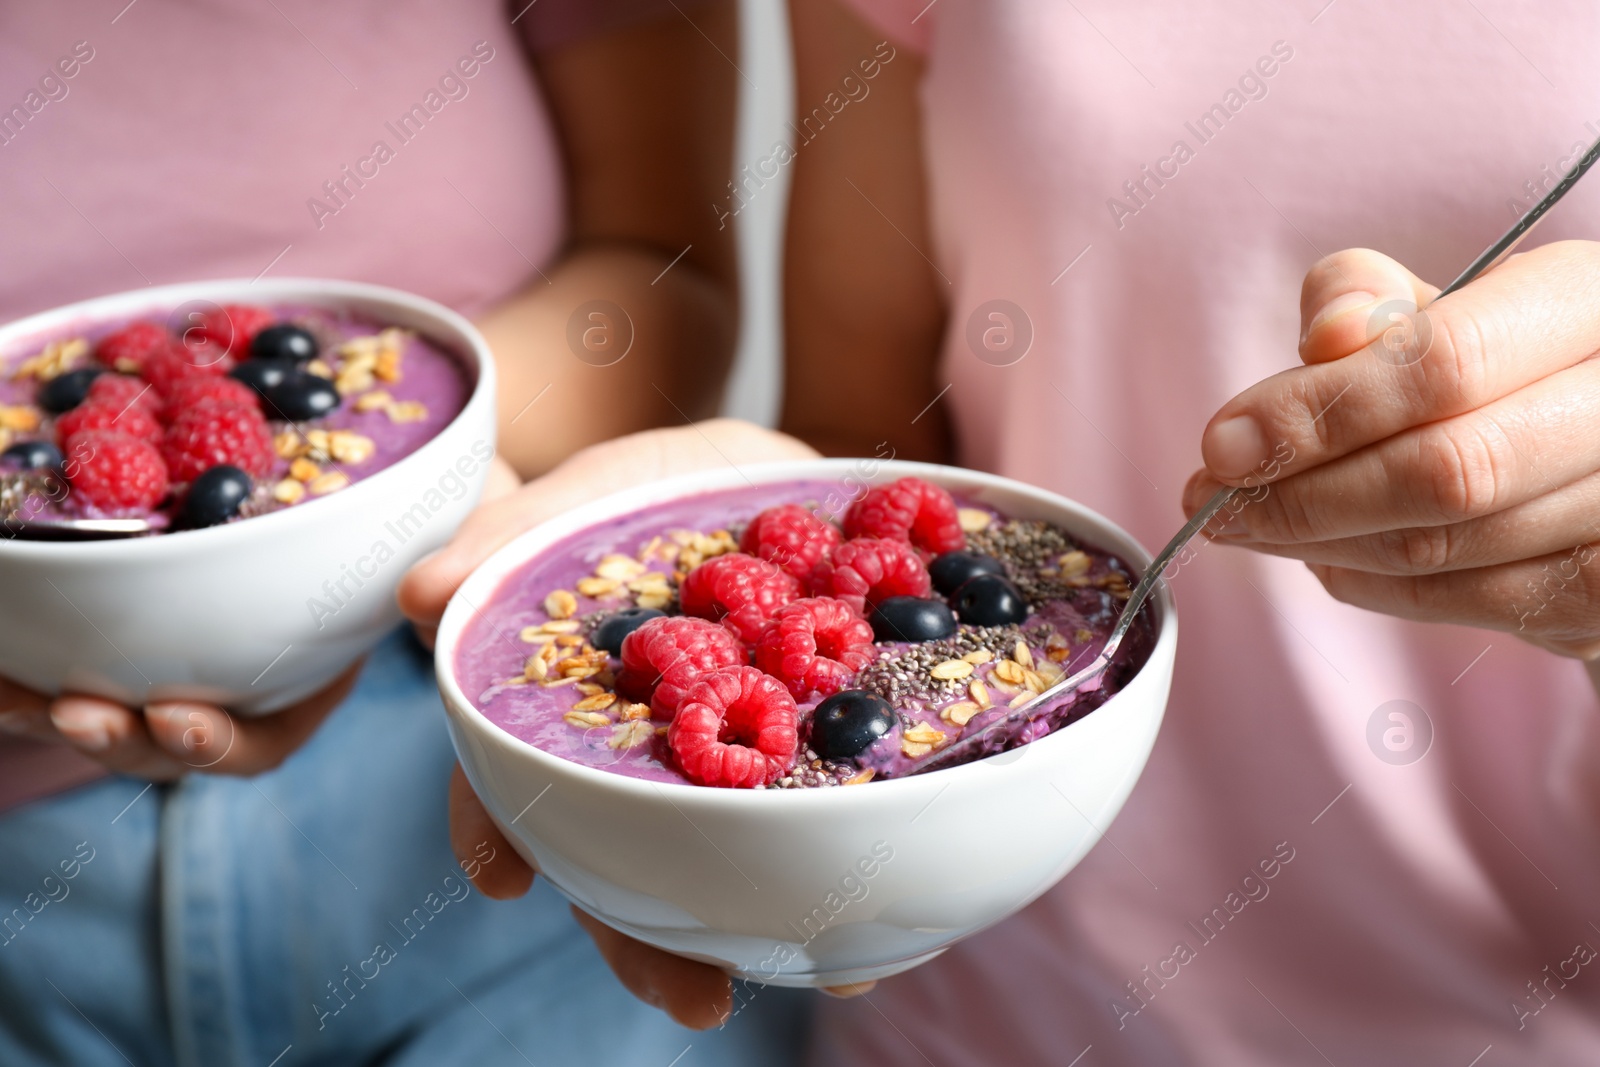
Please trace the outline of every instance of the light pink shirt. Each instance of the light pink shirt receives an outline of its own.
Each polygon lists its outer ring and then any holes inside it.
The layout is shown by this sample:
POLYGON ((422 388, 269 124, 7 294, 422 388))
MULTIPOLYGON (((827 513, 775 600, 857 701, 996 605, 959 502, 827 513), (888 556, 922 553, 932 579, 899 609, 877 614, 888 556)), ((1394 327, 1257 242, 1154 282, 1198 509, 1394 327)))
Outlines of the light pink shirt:
MULTIPOLYGON (((1302 566, 1211 545, 1174 580, 1183 627, 1173 699, 1153 757, 1130 801, 1087 860, 1027 911, 858 1001, 825 1003, 816 1064, 903 1067, 1336 1064, 1341 1067, 1600 1063, 1600 738, 1595 696, 1581 668, 1499 633, 1401 622, 1335 603, 1302 566), (1384 762, 1384 732, 1404 724, 1376 711, 1393 700, 1416 704, 1432 723, 1432 749, 1409 765, 1384 762)), ((1530 188, 1600 133, 1600 8, 1575 2, 1402 5, 1376 0, 1238 0, 1146 6, 1095 0, 856 0, 883 33, 929 59, 922 93, 933 248, 952 312, 942 366, 964 463, 1034 482, 1089 503, 1157 547, 1182 523, 1178 502, 1208 416, 1243 387, 1296 363, 1300 278, 1318 255, 1354 245, 1378 248, 1442 285, 1510 223, 1530 188), (980 362, 964 337, 975 308, 999 298, 1023 308, 1035 331, 1031 351, 1012 367, 980 362)), ((1544 223, 1537 240, 1600 236, 1600 185, 1591 177, 1544 223)), ((1069 824, 1081 818, 1065 805, 1037 817, 1069 824)))

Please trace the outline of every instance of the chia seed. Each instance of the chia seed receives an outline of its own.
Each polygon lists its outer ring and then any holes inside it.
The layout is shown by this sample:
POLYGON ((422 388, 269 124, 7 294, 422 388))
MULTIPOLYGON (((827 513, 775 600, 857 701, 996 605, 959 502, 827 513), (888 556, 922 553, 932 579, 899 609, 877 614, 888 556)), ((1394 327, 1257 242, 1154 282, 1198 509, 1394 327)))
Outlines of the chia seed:
POLYGON ((796 789, 838 786, 859 774, 861 769, 851 764, 819 759, 814 750, 807 747, 789 775, 779 779, 766 788, 777 789, 796 789))
POLYGON ((242 503, 236 517, 240 519, 257 517, 280 509, 284 506, 273 498, 273 486, 265 481, 258 481, 247 498, 242 503))
POLYGON ((979 651, 988 651, 994 661, 1009 656, 1020 639, 1035 649, 1042 648, 1053 628, 1047 623, 1035 620, 1023 624, 992 627, 963 626, 953 637, 908 646, 881 650, 879 659, 861 670, 852 682, 852 687, 876 693, 898 709, 903 727, 909 728, 919 721, 911 712, 932 710, 937 706, 961 699, 970 679, 941 680, 932 678, 929 672, 935 664, 979 651))
POLYGON ((1118 613, 1121 602, 1127 600, 1136 578, 1128 573, 1120 561, 1101 551, 1083 550, 1063 528, 1042 521, 1013 520, 968 535, 971 548, 1000 560, 1010 578, 1032 608, 1053 600, 1065 600, 1086 617, 1099 621, 1118 613), (1065 578, 1058 573, 1060 556, 1070 551, 1084 551, 1091 561, 1087 572, 1065 578))
MULTIPOLYGON (((1061 555, 1080 547, 1060 526, 1037 520, 1011 520, 968 534, 969 549, 1001 560, 1010 579, 1019 589, 1030 606, 1037 606, 1049 600, 1070 597, 1075 590, 1054 576, 1040 573, 1052 569, 1061 555)), ((1103 565, 1097 557, 1096 565, 1103 565)))
POLYGON ((575 617, 575 621, 579 622, 579 630, 575 632, 587 641, 591 636, 595 628, 607 617, 615 613, 620 608, 603 608, 575 617))

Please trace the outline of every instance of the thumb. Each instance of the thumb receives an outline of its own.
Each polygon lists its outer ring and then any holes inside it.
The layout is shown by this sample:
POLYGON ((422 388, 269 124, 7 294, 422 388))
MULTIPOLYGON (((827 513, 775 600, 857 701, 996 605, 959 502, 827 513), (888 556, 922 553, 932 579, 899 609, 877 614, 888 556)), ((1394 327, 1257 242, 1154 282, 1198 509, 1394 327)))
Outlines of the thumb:
POLYGON ((422 627, 437 627, 449 600, 474 569, 506 543, 545 520, 587 500, 595 491, 565 475, 562 467, 510 493, 483 504, 470 514, 447 545, 417 562, 402 579, 397 591, 397 601, 403 613, 414 623, 422 627))
MULTIPOLYGON (((417 624, 425 644, 432 648, 431 635, 451 595, 482 556, 460 553, 458 544, 459 534, 448 544, 427 554, 417 561, 403 577, 397 591, 397 599, 403 613, 417 624)), ((497 513, 504 500, 517 492, 522 483, 515 470, 497 454, 491 465, 480 502, 463 525, 471 526, 483 512, 497 513)))
POLYGON ((492 899, 503 900, 523 896, 533 884, 534 872, 514 851, 477 796, 457 762, 449 784, 449 832, 451 845, 463 871, 479 891, 492 899))
MULTIPOLYGON (((1313 266, 1304 279, 1301 300, 1302 337, 1298 348, 1303 362, 1309 365, 1340 359, 1362 349, 1397 327, 1405 327, 1418 308, 1430 302, 1438 291, 1395 260, 1371 249, 1350 249, 1331 254, 1313 266)), ((1405 333, 1396 333, 1396 343, 1405 344, 1405 333)))

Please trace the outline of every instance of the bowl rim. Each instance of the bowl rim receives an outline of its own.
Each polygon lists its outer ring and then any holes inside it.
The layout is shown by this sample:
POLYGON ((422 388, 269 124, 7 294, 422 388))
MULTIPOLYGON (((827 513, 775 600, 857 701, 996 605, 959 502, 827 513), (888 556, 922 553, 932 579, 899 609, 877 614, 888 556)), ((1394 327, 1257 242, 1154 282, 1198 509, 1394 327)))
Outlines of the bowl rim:
MULTIPOLYGON (((858 789, 720 789, 688 783, 637 778, 581 764, 520 739, 493 722, 467 698, 454 677, 454 656, 468 623, 511 574, 558 540, 630 511, 681 497, 757 484, 857 474, 864 463, 876 463, 883 471, 864 481, 913 475, 944 485, 960 482, 1020 494, 1057 510, 1065 510, 1136 551, 1121 553, 1129 563, 1145 569, 1153 558, 1145 547, 1117 524, 1084 505, 1050 491, 1014 479, 966 468, 910 461, 822 458, 754 463, 663 478, 611 493, 545 520, 499 548, 475 568, 450 599, 435 635, 435 674, 448 714, 482 738, 527 759, 549 775, 627 797, 660 799, 664 788, 670 803, 719 806, 730 804, 818 804, 859 802, 824 799, 863 794, 858 789), (633 503, 641 494, 649 497, 646 503, 633 503)), ((930 783, 952 783, 950 776, 990 773, 1013 765, 994 763, 992 756, 927 774, 876 781, 866 793, 887 802, 930 783)), ((1161 582, 1152 596, 1162 618, 1148 658, 1132 681, 1145 676, 1145 666, 1173 654, 1178 620, 1170 583, 1161 582)), ((1093 712, 1025 746, 1045 746, 1044 752, 1074 736, 1073 731, 1099 714, 1113 709, 1129 690, 1126 686, 1093 712)))
MULTIPOLYGON (((258 294, 261 303, 301 302, 314 306, 336 307, 359 301, 403 308, 436 320, 437 325, 459 333, 459 340, 433 337, 448 353, 474 364, 461 369, 477 378, 460 412, 412 453, 339 493, 311 503, 354 498, 358 500, 376 490, 362 490, 372 482, 392 481, 391 473, 412 470, 434 453, 440 442, 495 401, 496 369, 486 341, 470 320, 435 300, 393 287, 341 279, 306 277, 251 279, 239 277, 181 282, 102 295, 51 308, 0 325, 0 353, 27 334, 60 335, 64 323, 79 319, 97 321, 139 317, 143 308, 166 315, 185 299, 242 300, 245 293, 258 294)), ((321 522, 322 510, 305 519, 303 507, 281 509, 243 521, 194 530, 182 530, 141 537, 77 541, 50 541, 0 537, 0 555, 10 555, 20 562, 103 562, 109 560, 159 558, 164 554, 216 548, 223 537, 237 536, 241 527, 261 533, 261 522, 275 523, 266 532, 287 535, 294 523, 321 522)))

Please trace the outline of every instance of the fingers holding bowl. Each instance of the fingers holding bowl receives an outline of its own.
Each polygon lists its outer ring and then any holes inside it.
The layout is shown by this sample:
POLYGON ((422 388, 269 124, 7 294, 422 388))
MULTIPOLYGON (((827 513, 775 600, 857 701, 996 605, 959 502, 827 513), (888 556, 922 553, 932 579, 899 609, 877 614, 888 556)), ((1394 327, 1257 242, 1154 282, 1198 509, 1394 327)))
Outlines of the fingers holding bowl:
POLYGON ((348 695, 364 663, 356 662, 328 687, 294 706, 272 714, 249 718, 235 716, 218 707, 192 702, 163 702, 146 706, 143 717, 153 742, 185 771, 248 776, 274 769, 299 748, 348 695))
POLYGON ((50 720, 60 740, 114 772, 155 781, 170 781, 182 776, 190 768, 160 745, 150 731, 146 718, 138 711, 95 697, 67 694, 51 703, 50 720))
POLYGON ((71 694, 52 699, 0 678, 0 732, 38 742, 66 746, 116 772, 154 780, 170 780, 180 776, 186 769, 154 742, 139 712, 96 697, 71 694))
POLYGON ((251 776, 274 768, 298 748, 350 692, 363 664, 358 662, 322 691, 295 706, 276 713, 254 718, 239 718, 218 707, 192 702, 160 702, 136 710, 92 695, 67 694, 52 700, 0 680, 0 730, 35 740, 68 745, 112 771, 155 781, 171 781, 191 771, 251 776))
POLYGON ((641 1000, 665 1011, 681 1025, 694 1030, 705 1030, 721 1025, 732 1012, 732 982, 723 971, 710 965, 671 954, 622 934, 573 906, 573 915, 590 935, 604 959, 626 988, 641 1000))
POLYGON ((475 793, 458 763, 454 767, 449 787, 449 818, 451 845, 461 867, 478 890, 492 899, 504 900, 522 897, 532 885, 535 873, 512 848, 475 793))
POLYGON ((49 699, 39 694, 0 677, 0 734, 45 741, 57 740, 48 716, 49 699))
MULTIPOLYGON (((671 954, 624 935, 573 906, 573 914, 594 941, 598 950, 624 986, 640 1000, 663 1010, 687 1028, 702 1030, 720 1025, 732 1010, 731 981, 721 969, 671 954)), ((476 888, 491 899, 505 900, 523 896, 533 883, 534 871, 518 857, 473 790, 459 764, 453 770, 449 789, 451 845, 460 865, 476 888)))

